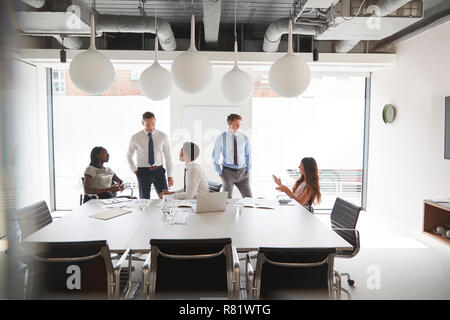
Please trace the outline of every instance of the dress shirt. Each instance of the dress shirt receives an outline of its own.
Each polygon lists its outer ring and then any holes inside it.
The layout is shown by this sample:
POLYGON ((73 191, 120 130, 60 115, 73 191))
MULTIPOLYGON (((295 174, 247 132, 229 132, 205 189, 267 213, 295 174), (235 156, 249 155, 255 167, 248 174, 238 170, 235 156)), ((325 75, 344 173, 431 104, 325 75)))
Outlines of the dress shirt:
POLYGON ((183 188, 179 190, 175 191, 174 198, 179 199, 191 199, 196 198, 199 194, 209 192, 209 189, 207 176, 204 171, 200 165, 194 162, 191 162, 186 165, 186 192, 183 188))
MULTIPOLYGON (((144 129, 133 135, 130 140, 127 154, 127 158, 130 168, 133 172, 137 170, 138 167, 151 167, 148 161, 148 157, 149 133, 144 129), (136 151, 136 165, 133 158, 136 151)), ((152 134, 154 149, 154 158, 155 162, 152 166, 162 166, 165 159, 165 164, 168 177, 172 177, 172 163, 168 136, 164 133, 158 130, 154 130, 151 134, 152 134)))
POLYGON ((245 169, 250 173, 251 168, 250 153, 250 145, 248 137, 244 134, 238 131, 236 134, 228 130, 216 137, 215 145, 212 156, 214 167, 217 173, 221 176, 222 170, 222 166, 220 165, 235 169, 247 168, 245 169), (236 166, 234 163, 234 136, 236 136, 237 144, 237 157, 238 163, 236 166), (222 163, 220 163, 220 158, 221 154, 223 158, 222 163))

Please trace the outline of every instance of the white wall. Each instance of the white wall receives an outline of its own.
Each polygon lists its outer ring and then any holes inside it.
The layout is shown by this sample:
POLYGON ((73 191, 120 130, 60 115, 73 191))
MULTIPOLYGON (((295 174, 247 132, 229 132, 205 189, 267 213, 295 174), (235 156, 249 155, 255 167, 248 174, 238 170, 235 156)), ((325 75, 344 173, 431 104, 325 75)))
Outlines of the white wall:
MULTIPOLYGON (((227 106, 231 107, 236 106, 229 103, 222 95, 220 88, 221 80, 224 75, 232 69, 232 66, 215 66, 213 68, 214 73, 212 82, 203 92, 196 94, 189 94, 182 91, 173 84, 173 89, 171 95, 171 149, 181 150, 182 142, 186 139, 182 137, 183 131, 183 111, 186 106, 222 107, 227 106)), ((241 115, 243 119, 240 130, 248 135, 251 141, 252 114, 251 109, 252 104, 251 99, 239 106, 241 115)), ((183 187, 183 170, 184 166, 177 157, 173 159, 174 167, 174 171, 175 187, 183 187)), ((204 161, 203 165, 210 180, 220 182, 220 178, 214 170, 212 164, 204 161)), ((207 132, 203 132, 204 147, 200 152, 203 160, 203 151, 211 153, 207 145, 209 146, 211 138, 207 136, 207 132)), ((216 128, 222 131, 227 130, 226 116, 224 117, 222 128, 216 128)), ((251 69, 241 68, 241 69, 251 73, 251 69)), ((185 138, 192 138, 193 132, 190 137, 185 138)), ((236 195, 240 192, 235 191, 236 195)))
POLYGON ((422 230, 423 206, 423 199, 450 197, 450 160, 444 160, 444 122, 445 96, 450 96, 450 23, 446 23, 407 41, 397 47, 397 65, 393 67, 373 72, 372 76, 370 125, 368 195, 367 211, 386 216, 412 229, 422 230), (389 103, 397 107, 397 118, 392 124, 386 125, 382 120, 382 108, 389 103))

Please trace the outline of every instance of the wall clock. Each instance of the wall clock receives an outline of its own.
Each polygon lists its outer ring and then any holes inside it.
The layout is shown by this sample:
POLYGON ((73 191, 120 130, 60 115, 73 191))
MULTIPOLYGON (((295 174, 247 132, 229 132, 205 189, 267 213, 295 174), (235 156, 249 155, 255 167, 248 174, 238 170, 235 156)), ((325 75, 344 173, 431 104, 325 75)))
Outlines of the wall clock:
POLYGON ((396 114, 396 110, 394 106, 390 104, 386 104, 383 109, 382 115, 383 121, 387 124, 389 124, 393 122, 395 118, 396 114))

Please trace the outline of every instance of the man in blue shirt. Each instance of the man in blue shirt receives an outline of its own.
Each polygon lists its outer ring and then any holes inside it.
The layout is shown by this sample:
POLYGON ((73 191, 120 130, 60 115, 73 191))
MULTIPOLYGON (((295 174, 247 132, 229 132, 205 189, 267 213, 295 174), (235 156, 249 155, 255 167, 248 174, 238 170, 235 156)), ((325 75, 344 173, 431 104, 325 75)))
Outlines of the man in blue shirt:
POLYGON ((219 135, 216 139, 212 157, 214 167, 216 171, 222 179, 225 191, 228 192, 228 198, 232 198, 233 188, 235 184, 243 197, 252 197, 250 186, 250 181, 249 176, 251 167, 250 154, 250 145, 248 137, 239 131, 240 125, 242 118, 239 114, 230 114, 227 119, 228 126, 228 130, 219 135), (221 154, 223 159, 221 164, 220 161, 221 154))

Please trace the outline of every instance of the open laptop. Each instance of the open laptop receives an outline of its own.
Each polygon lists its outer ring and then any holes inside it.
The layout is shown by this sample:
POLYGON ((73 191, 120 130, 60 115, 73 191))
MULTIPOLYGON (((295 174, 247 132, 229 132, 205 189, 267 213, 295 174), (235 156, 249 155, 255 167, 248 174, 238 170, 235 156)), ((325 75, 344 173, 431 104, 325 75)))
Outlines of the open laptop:
POLYGON ((228 192, 208 192, 206 193, 198 194, 196 204, 192 207, 194 212, 198 213, 211 212, 226 211, 227 201, 228 192))

